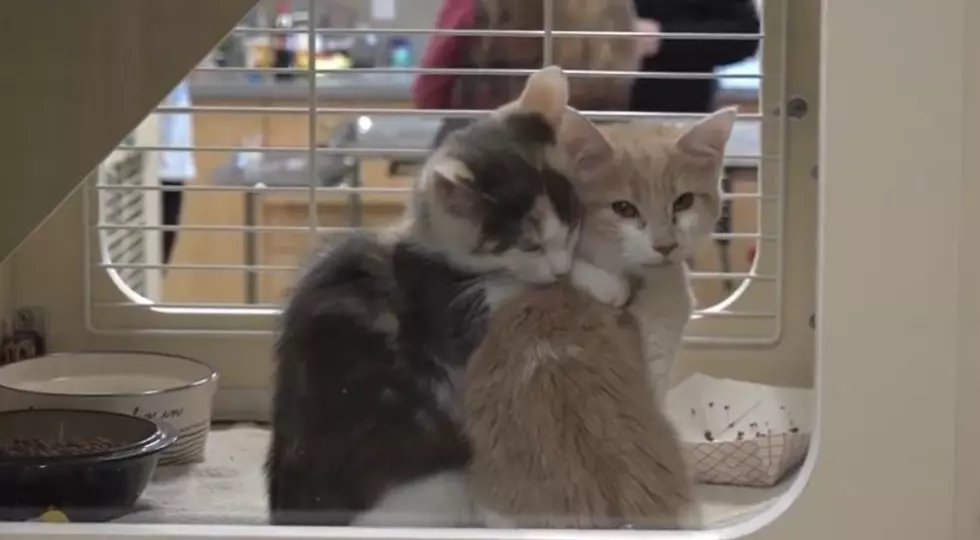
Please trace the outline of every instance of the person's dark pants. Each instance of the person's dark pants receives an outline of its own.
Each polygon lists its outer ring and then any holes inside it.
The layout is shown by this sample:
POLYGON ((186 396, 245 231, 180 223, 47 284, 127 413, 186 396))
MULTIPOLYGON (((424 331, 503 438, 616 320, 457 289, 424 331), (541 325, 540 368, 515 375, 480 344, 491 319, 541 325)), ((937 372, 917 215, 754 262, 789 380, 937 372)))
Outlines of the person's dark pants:
MULTIPOLYGON (((180 220, 183 194, 182 189, 165 189, 161 195, 161 208, 163 225, 169 227, 176 227, 180 225, 180 220)), ((169 264, 177 236, 177 230, 165 230, 163 233, 163 264, 169 264)), ((161 179, 161 185, 165 188, 181 188, 185 185, 183 180, 161 179)))

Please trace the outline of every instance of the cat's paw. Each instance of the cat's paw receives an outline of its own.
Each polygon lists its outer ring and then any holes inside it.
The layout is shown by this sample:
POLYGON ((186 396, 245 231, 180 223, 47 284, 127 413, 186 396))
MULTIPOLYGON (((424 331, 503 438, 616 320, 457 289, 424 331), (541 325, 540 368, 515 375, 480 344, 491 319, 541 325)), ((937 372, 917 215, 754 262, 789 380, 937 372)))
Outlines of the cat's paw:
POLYGON ((601 303, 617 307, 625 305, 629 297, 629 287, 628 280, 624 277, 615 275, 592 264, 582 261, 578 261, 572 266, 571 277, 572 284, 578 289, 588 294, 601 303))

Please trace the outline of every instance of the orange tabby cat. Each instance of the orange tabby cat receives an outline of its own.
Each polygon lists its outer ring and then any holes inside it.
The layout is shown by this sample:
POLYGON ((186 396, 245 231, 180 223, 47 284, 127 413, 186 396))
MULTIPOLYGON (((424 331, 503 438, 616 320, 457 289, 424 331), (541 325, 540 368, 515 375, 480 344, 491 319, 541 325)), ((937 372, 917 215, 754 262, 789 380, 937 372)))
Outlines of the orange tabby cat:
POLYGON ((698 513, 677 435, 660 408, 648 358, 647 344, 659 340, 659 319, 685 322, 691 311, 683 262, 675 262, 662 244, 668 240, 686 244, 704 236, 701 224, 713 215, 721 157, 734 120, 734 110, 724 110, 682 130, 645 126, 623 129, 649 133, 650 160, 636 159, 632 148, 612 147, 607 140, 629 147, 629 135, 596 136, 596 128, 572 110, 563 122, 562 134, 593 148, 584 154, 605 164, 605 175, 576 187, 585 209, 571 280, 529 290, 502 302, 491 316, 485 338, 469 361, 464 396, 464 415, 473 448, 472 476, 475 498, 491 526, 602 528, 628 526, 670 529, 697 526, 698 513), (656 294, 665 295, 663 317, 639 317, 637 304, 658 310, 656 294), (666 281, 670 290, 657 289, 656 276, 680 276, 666 281), (622 308, 630 291, 630 281, 636 297, 627 310, 622 308))

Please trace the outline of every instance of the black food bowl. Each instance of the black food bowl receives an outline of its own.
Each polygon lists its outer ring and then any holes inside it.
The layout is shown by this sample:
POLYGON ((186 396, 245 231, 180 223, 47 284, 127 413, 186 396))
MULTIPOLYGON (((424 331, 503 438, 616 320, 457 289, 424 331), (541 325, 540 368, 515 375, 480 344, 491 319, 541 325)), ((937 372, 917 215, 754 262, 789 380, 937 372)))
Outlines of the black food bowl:
POLYGON ((105 521, 126 513, 146 487, 156 466, 160 452, 175 442, 176 434, 171 427, 143 418, 115 413, 81 410, 32 409, 0 412, 0 520, 23 520, 35 518, 51 507, 64 513, 70 521, 105 521))

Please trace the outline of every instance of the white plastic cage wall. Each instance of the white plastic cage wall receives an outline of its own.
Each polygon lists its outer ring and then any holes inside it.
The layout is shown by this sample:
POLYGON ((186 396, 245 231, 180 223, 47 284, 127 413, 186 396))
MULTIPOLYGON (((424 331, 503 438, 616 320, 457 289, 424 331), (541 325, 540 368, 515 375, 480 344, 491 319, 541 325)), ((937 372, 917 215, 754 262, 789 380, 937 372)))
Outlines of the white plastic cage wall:
MULTIPOLYGON (((188 107, 160 106, 154 115, 193 113, 196 125, 216 117, 263 127, 302 120, 304 132, 285 142, 244 129, 238 142, 211 144, 198 126, 192 147, 171 146, 140 141, 120 145, 118 151, 152 156, 163 150, 186 151, 220 166, 198 167, 198 176, 183 187, 184 221, 178 225, 164 226, 157 211, 133 215, 110 211, 102 201, 137 193, 147 202, 170 188, 145 175, 142 185, 124 184, 100 174, 89 181, 85 217, 90 233, 87 237, 86 318, 90 331, 114 333, 270 333, 283 293, 304 257, 327 234, 352 227, 389 226, 397 217, 389 213, 385 219, 370 216, 370 198, 382 197, 390 208, 403 204, 411 174, 394 172, 425 158, 434 128, 445 118, 472 118, 488 113, 484 110, 420 110, 407 104, 409 98, 389 89, 396 83, 403 89, 420 73, 488 76, 531 73, 527 70, 424 69, 417 67, 322 67, 310 60, 304 68, 218 67, 207 59, 187 77, 195 103, 188 107), (160 259, 125 257, 109 246, 128 233, 158 233, 170 229, 179 231, 173 259, 165 266, 160 259), (234 281, 241 294, 221 300, 168 293, 169 281, 200 282, 201 291, 234 281), (232 196, 241 209, 240 220, 219 222, 187 219, 190 208, 207 217, 216 198, 232 196), (181 252, 182 246, 196 236, 200 252, 218 252, 234 243, 241 255, 235 260, 204 261, 181 252), (305 212, 302 220, 282 224, 262 213, 262 205, 277 199, 305 212), (372 95, 333 98, 348 80, 373 81, 372 95), (369 186, 363 179, 382 169, 409 179, 369 186), (262 251, 293 250, 284 264, 262 251), (138 277, 152 270, 160 285, 149 287, 138 277), (385 132, 405 130, 401 137, 385 137, 385 132), (241 84, 210 84, 201 81, 230 81, 241 84), (226 91, 222 100, 216 96, 219 86, 226 91), (280 77, 292 78, 287 82, 271 82, 280 77)), ((244 36, 249 47, 286 35, 309 51, 332 39, 384 39, 399 36, 423 41, 427 35, 511 35, 544 38, 544 64, 550 64, 552 38, 617 39, 657 36, 665 40, 759 40, 758 68, 697 73, 566 71, 569 77, 600 77, 714 79, 729 87, 757 87, 756 112, 741 112, 726 157, 726 176, 752 170, 752 178, 722 195, 729 207, 749 205, 754 209, 732 229, 716 232, 702 253, 737 244, 753 254, 743 269, 695 267, 692 276, 695 286, 722 288, 725 294, 706 305, 699 305, 685 340, 690 344, 772 346, 781 341, 783 314, 787 124, 786 55, 787 10, 782 2, 759 5, 764 32, 758 34, 636 33, 558 31, 551 27, 552 1, 545 1, 545 29, 507 32, 433 29, 434 11, 426 26, 393 28, 278 28, 251 15, 229 35, 244 36)), ((703 116, 696 114, 638 113, 626 111, 584 111, 590 119, 686 122, 703 116)), ((307 0, 303 20, 318 21, 325 0, 307 0)))
MULTIPOLYGON (((158 174, 159 164, 155 155, 138 150, 120 148, 110 154, 97 169, 96 180, 99 185, 109 188, 98 193, 98 211, 104 221, 111 223, 135 223, 152 224, 160 221, 160 192, 154 189, 160 185, 158 174)), ((160 231, 150 227, 104 229, 100 237, 99 248, 103 259, 125 265, 114 272, 113 277, 120 287, 128 287, 134 294, 147 298, 159 298, 162 290, 161 257, 162 248, 160 231)), ((157 115, 151 114, 124 140, 124 144, 136 147, 159 144, 157 115)))

